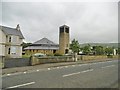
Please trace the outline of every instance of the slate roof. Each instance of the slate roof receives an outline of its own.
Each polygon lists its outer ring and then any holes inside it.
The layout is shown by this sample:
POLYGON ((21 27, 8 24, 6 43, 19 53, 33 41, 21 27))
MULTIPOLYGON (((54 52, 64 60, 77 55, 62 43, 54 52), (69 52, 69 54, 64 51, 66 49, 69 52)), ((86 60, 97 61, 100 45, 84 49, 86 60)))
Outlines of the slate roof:
POLYGON ((22 39, 24 39, 24 38, 21 31, 16 29, 17 28, 12 28, 4 26, 1 26, 0 24, 0 29, 7 35, 17 35, 18 36, 22 39))
POLYGON ((55 45, 57 46, 29 46, 24 49, 27 50, 32 50, 30 49, 34 50, 32 49, 37 50, 58 50, 59 48, 59 46, 55 45))
POLYGON ((33 43, 34 44, 44 44, 53 45, 57 45, 55 43, 46 38, 43 38, 33 43))
POLYGON ((63 25, 59 27, 65 27, 69 28, 70 27, 66 25, 63 25))
POLYGON ((58 50, 59 49, 59 45, 53 42, 46 38, 43 38, 35 42, 29 46, 25 48, 25 50, 30 49, 35 49, 40 50, 38 49, 45 50, 58 50))

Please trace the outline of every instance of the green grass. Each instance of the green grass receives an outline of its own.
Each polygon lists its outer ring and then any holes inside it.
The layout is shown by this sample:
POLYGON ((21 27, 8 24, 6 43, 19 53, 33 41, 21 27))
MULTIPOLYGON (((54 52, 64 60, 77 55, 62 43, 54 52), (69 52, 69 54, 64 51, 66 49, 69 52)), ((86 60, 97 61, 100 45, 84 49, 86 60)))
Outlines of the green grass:
POLYGON ((26 58, 30 57, 30 55, 22 55, 22 58, 26 58))

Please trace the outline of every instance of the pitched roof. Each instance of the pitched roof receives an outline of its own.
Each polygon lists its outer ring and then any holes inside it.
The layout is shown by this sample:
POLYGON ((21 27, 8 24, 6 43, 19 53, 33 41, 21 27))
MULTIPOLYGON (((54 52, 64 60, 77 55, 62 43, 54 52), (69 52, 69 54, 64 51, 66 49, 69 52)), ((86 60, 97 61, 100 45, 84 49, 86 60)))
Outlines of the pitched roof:
POLYGON ((53 45, 57 45, 55 43, 46 38, 43 38, 33 43, 34 44, 44 44, 53 45))
POLYGON ((29 46, 24 49, 27 50, 28 49, 29 50, 31 49, 34 50, 32 49, 36 50, 34 49, 41 50, 58 50, 59 49, 59 45, 50 46, 46 45, 48 46, 29 46))
POLYGON ((24 38, 21 31, 16 29, 17 28, 12 28, 4 26, 1 26, 0 24, 0 29, 7 35, 18 35, 21 39, 25 39, 24 38))
POLYGON ((69 28, 69 26, 68 26, 64 24, 65 25, 59 26, 61 27, 65 27, 69 28))
POLYGON ((35 42, 29 46, 25 48, 25 50, 30 49, 37 49, 40 50, 38 49, 47 50, 58 50, 59 49, 59 45, 54 43, 54 42, 51 41, 46 38, 43 38, 35 42))

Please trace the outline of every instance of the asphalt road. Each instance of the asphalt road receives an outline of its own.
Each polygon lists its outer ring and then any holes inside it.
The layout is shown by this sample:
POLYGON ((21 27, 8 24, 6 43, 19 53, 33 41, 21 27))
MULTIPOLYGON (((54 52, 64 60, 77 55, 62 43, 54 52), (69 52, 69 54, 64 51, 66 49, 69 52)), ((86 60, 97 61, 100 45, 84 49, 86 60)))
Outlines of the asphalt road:
POLYGON ((49 68, 40 70, 39 69, 37 70, 31 71, 15 74, 13 74, 5 76, 2 77, 2 87, 3 89, 20 88, 118 88, 118 60, 111 60, 113 61, 99 62, 85 64, 81 64, 65 66, 57 67, 53 68, 49 68))

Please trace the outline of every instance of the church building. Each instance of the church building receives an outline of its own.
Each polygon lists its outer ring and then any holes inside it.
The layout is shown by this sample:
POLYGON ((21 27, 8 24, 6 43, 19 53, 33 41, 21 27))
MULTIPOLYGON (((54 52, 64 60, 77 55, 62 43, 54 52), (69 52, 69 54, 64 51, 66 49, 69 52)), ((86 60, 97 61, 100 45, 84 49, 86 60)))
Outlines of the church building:
POLYGON ((27 55, 31 55, 36 53, 51 54, 59 53, 60 54, 65 54, 69 52, 69 45, 70 47, 69 42, 69 27, 66 25, 62 25, 64 26, 60 26, 59 29, 59 44, 57 44, 50 40, 46 38, 43 38, 37 41, 25 48, 25 54, 27 55))

